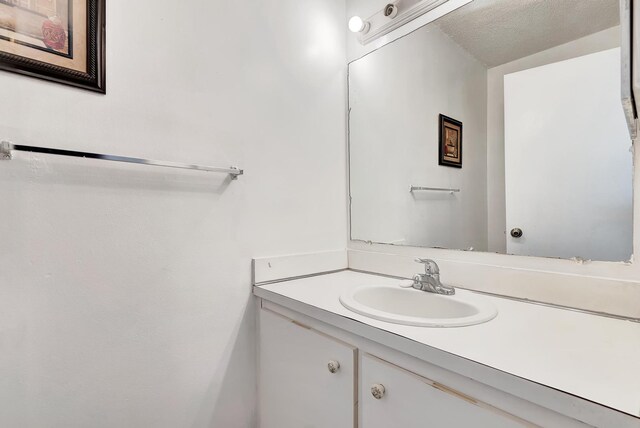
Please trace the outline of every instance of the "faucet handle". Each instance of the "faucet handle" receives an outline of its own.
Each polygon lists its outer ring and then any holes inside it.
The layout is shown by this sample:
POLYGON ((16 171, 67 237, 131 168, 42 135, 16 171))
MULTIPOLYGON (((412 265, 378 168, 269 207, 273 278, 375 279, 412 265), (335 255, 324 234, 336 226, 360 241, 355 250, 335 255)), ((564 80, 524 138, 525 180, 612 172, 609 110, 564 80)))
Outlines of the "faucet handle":
POLYGON ((424 264, 425 266, 425 273, 431 275, 435 275, 439 274, 439 268, 437 264, 434 260, 426 258, 417 258, 414 260, 418 263, 424 264))

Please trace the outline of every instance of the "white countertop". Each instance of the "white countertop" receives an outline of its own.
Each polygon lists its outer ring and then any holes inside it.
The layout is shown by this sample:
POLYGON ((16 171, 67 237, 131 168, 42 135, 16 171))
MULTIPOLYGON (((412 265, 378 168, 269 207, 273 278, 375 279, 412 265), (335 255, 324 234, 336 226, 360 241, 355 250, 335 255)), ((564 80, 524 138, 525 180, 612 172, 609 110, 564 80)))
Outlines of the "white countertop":
MULTIPOLYGON (((437 328, 406 326, 375 320, 352 312, 341 305, 338 298, 341 293, 365 284, 394 285, 403 282, 395 279, 351 271, 335 273, 277 283, 256 287, 256 295, 267 299, 270 292, 340 316, 345 317, 499 370, 635 416, 640 416, 640 323, 483 295, 474 293, 477 298, 489 300, 500 311, 494 320, 479 325, 454 328, 437 328)), ((472 293, 458 289, 457 294, 472 293)))

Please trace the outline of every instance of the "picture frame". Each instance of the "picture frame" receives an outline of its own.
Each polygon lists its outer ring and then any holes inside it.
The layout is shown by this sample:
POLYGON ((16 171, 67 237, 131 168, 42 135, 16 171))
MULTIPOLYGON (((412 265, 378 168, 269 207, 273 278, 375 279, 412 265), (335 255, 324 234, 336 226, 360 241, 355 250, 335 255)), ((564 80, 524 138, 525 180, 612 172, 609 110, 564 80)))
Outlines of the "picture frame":
POLYGON ((106 93, 105 70, 105 0, 0 0, 0 70, 11 72, 105 94, 106 93))
POLYGON ((440 114, 439 117, 439 165, 457 168, 462 168, 463 134, 463 126, 462 122, 447 116, 440 114))

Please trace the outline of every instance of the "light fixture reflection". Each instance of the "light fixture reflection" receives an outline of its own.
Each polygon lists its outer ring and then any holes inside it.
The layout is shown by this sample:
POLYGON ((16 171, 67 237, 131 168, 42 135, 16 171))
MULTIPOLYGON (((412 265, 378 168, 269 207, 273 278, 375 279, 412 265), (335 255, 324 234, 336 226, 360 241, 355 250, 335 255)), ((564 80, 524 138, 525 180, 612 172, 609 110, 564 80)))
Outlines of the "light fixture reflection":
POLYGON ((348 25, 348 27, 351 32, 358 33, 365 33, 369 30, 370 24, 358 16, 354 16, 349 20, 348 25))

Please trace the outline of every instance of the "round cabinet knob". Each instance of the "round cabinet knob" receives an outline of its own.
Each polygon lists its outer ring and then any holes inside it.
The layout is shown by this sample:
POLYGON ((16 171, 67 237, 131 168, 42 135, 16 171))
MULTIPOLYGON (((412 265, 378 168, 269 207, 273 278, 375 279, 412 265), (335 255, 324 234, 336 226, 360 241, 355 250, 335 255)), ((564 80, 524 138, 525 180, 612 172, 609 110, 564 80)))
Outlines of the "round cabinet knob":
POLYGON ((340 369, 340 365, 338 361, 332 360, 328 362, 327 366, 330 373, 336 373, 340 369))
POLYGON ((372 396, 376 399, 380 399, 384 397, 385 393, 385 387, 381 384, 374 384, 371 389, 372 396))
POLYGON ((511 236, 515 238, 519 238, 523 236, 523 231, 519 228, 513 228, 510 232, 511 236))

